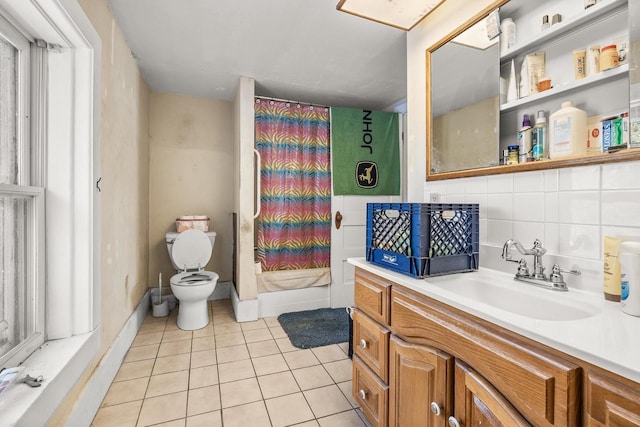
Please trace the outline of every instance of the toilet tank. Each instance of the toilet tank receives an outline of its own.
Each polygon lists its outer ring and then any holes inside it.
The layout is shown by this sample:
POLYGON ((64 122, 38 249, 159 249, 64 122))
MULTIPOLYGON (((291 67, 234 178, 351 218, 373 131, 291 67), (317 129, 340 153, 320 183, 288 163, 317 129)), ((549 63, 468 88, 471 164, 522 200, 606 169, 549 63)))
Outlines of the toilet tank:
MULTIPOLYGON (((181 271, 179 267, 175 263, 173 259, 172 253, 172 249, 173 243, 176 238, 180 233, 176 232, 167 232, 165 236, 165 240, 167 248, 171 261, 173 268, 177 271, 181 271)), ((216 232, 210 231, 208 232, 204 232, 210 240, 212 249, 214 248, 216 232)))

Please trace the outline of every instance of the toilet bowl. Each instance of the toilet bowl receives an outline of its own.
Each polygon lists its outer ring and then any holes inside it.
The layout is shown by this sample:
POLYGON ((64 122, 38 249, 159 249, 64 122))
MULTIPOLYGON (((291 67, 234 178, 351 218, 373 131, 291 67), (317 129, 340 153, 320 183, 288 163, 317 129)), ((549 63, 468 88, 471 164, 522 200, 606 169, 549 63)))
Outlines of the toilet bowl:
POLYGON ((174 295, 179 302, 177 324, 180 329, 187 330, 194 330, 204 328, 209 322, 207 300, 214 290, 219 278, 217 273, 203 270, 211 257, 212 250, 215 239, 215 232, 205 232, 193 229, 189 229, 179 233, 167 233, 166 241, 171 260, 178 273, 171 277, 170 286, 174 295))

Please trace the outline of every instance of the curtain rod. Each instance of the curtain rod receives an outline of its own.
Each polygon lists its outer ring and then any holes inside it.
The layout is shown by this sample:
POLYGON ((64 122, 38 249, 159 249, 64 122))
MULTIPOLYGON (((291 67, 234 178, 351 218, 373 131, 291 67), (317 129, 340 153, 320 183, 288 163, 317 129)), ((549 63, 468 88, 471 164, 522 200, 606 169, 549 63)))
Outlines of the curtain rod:
POLYGON ((304 105, 323 108, 330 108, 329 106, 314 104, 303 102, 290 100, 271 97, 257 96, 254 97, 257 99, 261 99, 267 101, 274 101, 285 102, 295 104, 304 105))

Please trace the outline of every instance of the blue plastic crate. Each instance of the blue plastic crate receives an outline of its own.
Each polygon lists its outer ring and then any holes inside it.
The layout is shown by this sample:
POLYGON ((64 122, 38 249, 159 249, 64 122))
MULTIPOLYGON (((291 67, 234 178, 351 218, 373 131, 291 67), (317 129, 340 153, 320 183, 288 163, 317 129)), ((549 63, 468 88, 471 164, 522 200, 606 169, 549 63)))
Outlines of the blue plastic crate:
POLYGON ((477 270, 479 266, 479 204, 415 203, 368 203, 367 208, 367 216, 366 257, 368 261, 392 270, 418 278, 477 270))

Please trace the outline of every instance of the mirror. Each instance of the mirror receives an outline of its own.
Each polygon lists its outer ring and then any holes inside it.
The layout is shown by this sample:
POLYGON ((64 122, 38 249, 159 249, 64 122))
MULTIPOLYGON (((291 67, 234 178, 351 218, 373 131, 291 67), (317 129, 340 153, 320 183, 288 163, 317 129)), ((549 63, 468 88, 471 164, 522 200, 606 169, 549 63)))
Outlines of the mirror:
POLYGON ((500 0, 493 3, 426 51, 427 127, 427 179, 432 180, 536 170, 640 159, 640 146, 611 153, 593 152, 580 156, 532 161, 502 166, 502 155, 507 146, 518 144, 517 137, 525 113, 536 118, 538 111, 544 111, 546 118, 559 109, 563 101, 570 100, 590 116, 629 113, 630 140, 640 139, 640 61, 638 53, 640 25, 636 23, 640 7, 634 2, 626 0, 611 0, 586 10, 581 2, 566 0, 559 2, 543 2, 535 7, 525 0, 500 0), (546 71, 552 79, 552 89, 542 93, 536 93, 508 102, 501 98, 500 80, 508 80, 510 62, 514 59, 516 71, 520 72, 525 56, 539 51, 546 52, 546 71), (597 73, 579 81, 575 79, 571 52, 584 44, 603 46, 627 34, 630 47, 629 62, 613 70, 597 73), (499 36, 490 41, 487 35, 487 17, 499 7, 501 18, 513 17, 518 26, 517 32, 524 40, 511 51, 500 52, 499 36), (551 4, 562 16, 561 25, 541 30, 542 17, 551 4))
POLYGON ((500 117, 499 102, 500 89, 498 76, 500 72, 499 37, 489 39, 485 19, 478 22, 432 52, 430 56, 431 73, 430 77, 431 111, 431 151, 429 171, 433 174, 478 168, 498 165, 500 117))

